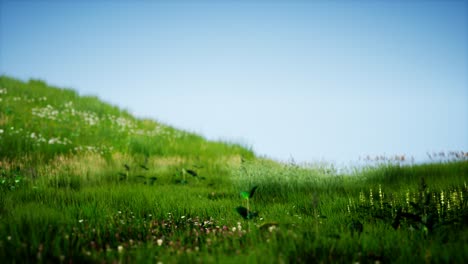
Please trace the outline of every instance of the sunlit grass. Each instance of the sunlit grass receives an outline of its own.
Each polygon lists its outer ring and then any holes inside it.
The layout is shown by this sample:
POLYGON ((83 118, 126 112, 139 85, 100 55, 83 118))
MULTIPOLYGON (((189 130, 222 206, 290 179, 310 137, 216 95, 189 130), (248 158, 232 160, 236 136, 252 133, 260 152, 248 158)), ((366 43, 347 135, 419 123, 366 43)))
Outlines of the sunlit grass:
POLYGON ((349 172, 341 172, 332 166, 322 165, 299 166, 295 163, 283 164, 255 157, 252 151, 237 144, 207 141, 200 136, 149 120, 136 119, 125 111, 101 102, 96 97, 80 97, 75 91, 52 88, 40 81, 21 82, 4 76, 0 78, 0 257, 2 263, 44 262, 61 263, 67 262, 180 263, 298 263, 337 262, 354 263, 399 262, 403 263, 438 262, 465 263, 468 259, 468 201, 467 197, 468 167, 464 151, 443 154, 451 159, 423 165, 405 163, 410 159, 399 154, 393 159, 380 157, 378 166, 361 167, 349 172))

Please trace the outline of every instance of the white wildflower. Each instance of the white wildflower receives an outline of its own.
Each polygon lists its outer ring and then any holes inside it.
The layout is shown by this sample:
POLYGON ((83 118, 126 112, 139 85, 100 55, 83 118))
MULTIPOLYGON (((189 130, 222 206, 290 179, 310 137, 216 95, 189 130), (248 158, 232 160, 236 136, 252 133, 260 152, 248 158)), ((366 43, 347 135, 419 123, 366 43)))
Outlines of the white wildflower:
POLYGON ((269 227, 268 226, 268 230, 270 233, 276 230, 276 227, 277 226, 273 225, 269 227))
POLYGON ((160 246, 162 246, 163 242, 163 240, 162 239, 158 239, 157 241, 157 245, 160 246))

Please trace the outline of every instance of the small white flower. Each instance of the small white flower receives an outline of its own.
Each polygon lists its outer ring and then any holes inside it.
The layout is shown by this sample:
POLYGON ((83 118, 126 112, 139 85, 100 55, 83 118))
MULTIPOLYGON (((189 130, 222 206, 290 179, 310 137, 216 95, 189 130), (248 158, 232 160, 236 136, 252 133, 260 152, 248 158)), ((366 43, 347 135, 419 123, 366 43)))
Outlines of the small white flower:
POLYGON ((119 245, 117 249, 119 251, 117 252, 122 252, 124 248, 123 247, 122 245, 119 245))
POLYGON ((161 246, 163 244, 163 240, 162 239, 158 239, 157 242, 158 246, 161 246))
POLYGON ((82 219, 79 219, 78 222, 81 223, 85 220, 82 219))
POLYGON ((185 217, 186 216, 181 216, 181 219, 184 219, 185 217))
POLYGON ((3 129, 0 129, 0 134, 1 134, 5 131, 3 129))

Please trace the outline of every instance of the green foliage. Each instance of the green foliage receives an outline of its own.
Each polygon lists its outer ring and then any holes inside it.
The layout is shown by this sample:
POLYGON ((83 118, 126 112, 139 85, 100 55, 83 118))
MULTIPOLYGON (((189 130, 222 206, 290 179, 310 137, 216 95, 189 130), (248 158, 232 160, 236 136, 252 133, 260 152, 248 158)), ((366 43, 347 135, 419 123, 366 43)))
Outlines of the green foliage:
POLYGON ((435 232, 448 226, 457 227, 467 227, 468 219, 468 190, 466 186, 458 187, 450 187, 440 191, 430 190, 423 177, 421 178, 418 189, 414 192, 406 191, 403 197, 399 197, 399 194, 391 193, 384 193, 379 185, 378 197, 374 198, 371 188, 368 201, 361 192, 357 205, 350 199, 348 206, 348 212, 355 218, 359 218, 361 221, 378 219, 384 222, 395 229, 406 228, 413 230, 419 230, 426 234, 435 232))
POLYGON ((255 192, 258 187, 259 186, 254 186, 249 192, 245 191, 243 191, 240 193, 242 198, 246 200, 248 200, 252 198, 255 192))
POLYGON ((243 199, 248 200, 249 198, 249 193, 244 191, 240 193, 240 194, 243 199))
POLYGON ((244 219, 248 220, 258 216, 258 214, 257 212, 253 212, 249 210, 249 209, 242 206, 238 206, 237 208, 236 206, 236 210, 244 219))
POLYGON ((258 216, 258 212, 252 212, 250 209, 250 199, 252 199, 256 190, 257 190, 258 186, 253 186, 249 192, 245 191, 242 191, 240 194, 243 199, 246 200, 247 204, 247 208, 242 206, 240 206, 236 207, 236 211, 246 220, 251 219, 258 216))
POLYGON ((200 156, 211 158, 222 153, 226 155, 240 155, 252 157, 253 152, 236 144, 229 144, 208 141, 195 134, 175 129, 167 125, 149 120, 136 119, 127 112, 116 107, 102 102, 95 96, 80 96, 74 91, 49 86, 41 80, 32 80, 24 82, 5 76, 0 76, 1 101, 0 108, 0 157, 15 159, 26 156, 39 162, 48 161, 59 155, 66 155, 87 152, 97 153, 108 158, 117 152, 133 155, 144 155, 194 157, 200 156))
POLYGON ((360 169, 348 174, 339 174, 334 166, 318 165, 303 167, 293 163, 283 164, 255 157, 251 150, 237 144, 208 141, 201 137, 151 120, 136 119, 127 112, 100 101, 95 97, 83 97, 71 90, 52 87, 39 80, 24 82, 1 75, 0 89, 0 263, 42 262, 57 263, 121 262, 126 263, 312 263, 327 262, 466 263, 468 259, 467 193, 468 165, 466 161, 406 166, 392 165, 360 169))
POLYGON ((24 178, 21 174, 19 168, 18 168, 11 170, 7 170, 3 168, 0 167, 0 189, 13 191, 15 190, 24 184, 24 178))

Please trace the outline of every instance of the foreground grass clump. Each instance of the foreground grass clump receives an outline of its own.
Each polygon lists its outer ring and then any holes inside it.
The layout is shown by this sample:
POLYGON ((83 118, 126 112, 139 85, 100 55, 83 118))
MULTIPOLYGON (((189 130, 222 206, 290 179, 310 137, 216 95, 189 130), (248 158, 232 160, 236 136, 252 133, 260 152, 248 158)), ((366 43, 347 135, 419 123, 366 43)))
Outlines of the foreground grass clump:
POLYGON ((406 166, 395 164, 357 170, 353 173, 340 174, 332 168, 301 167, 294 164, 282 164, 255 157, 251 151, 238 145, 207 141, 201 137, 153 121, 136 119, 126 112, 91 97, 80 97, 73 91, 53 88, 40 81, 23 82, 2 76, 0 83, 0 263, 42 262, 51 263, 113 262, 136 263, 240 263, 393 262, 408 263, 421 262, 464 263, 468 261, 468 165, 466 161, 406 166))
MULTIPOLYGON (((420 183, 387 192, 385 186, 375 187, 373 182, 363 181, 359 175, 349 176, 314 175, 307 171, 286 165, 280 166, 262 176, 264 161, 253 161, 232 169, 222 184, 211 184, 207 181, 179 183, 170 180, 152 185, 139 182, 106 181, 93 185, 86 184, 86 179, 82 179, 81 188, 66 186, 54 186, 41 181, 25 178, 22 184, 13 189, 2 187, 1 198, 0 255, 2 259, 21 261, 111 261, 120 260, 127 262, 217 262, 241 261, 254 262, 346 262, 350 261, 369 262, 379 261, 384 262, 428 261, 435 262, 464 262, 468 257, 465 248, 468 241, 467 216, 467 189, 465 185, 455 186, 448 177, 446 183, 432 188, 428 180, 427 189, 421 189, 420 183), (244 217, 235 210, 239 205, 246 206, 240 193, 248 188, 253 181, 258 187, 249 199, 249 210, 256 213, 255 217, 244 217), (296 183, 282 188, 281 175, 297 175, 305 186, 296 183), (432 202, 421 201, 422 195, 433 195, 437 198, 432 202), (435 217, 434 224, 428 225, 429 217, 435 217), (313 186, 308 184, 317 178, 313 186), (400 213, 398 225, 394 225, 400 213)), ((466 171, 467 163, 447 164, 466 171)))

